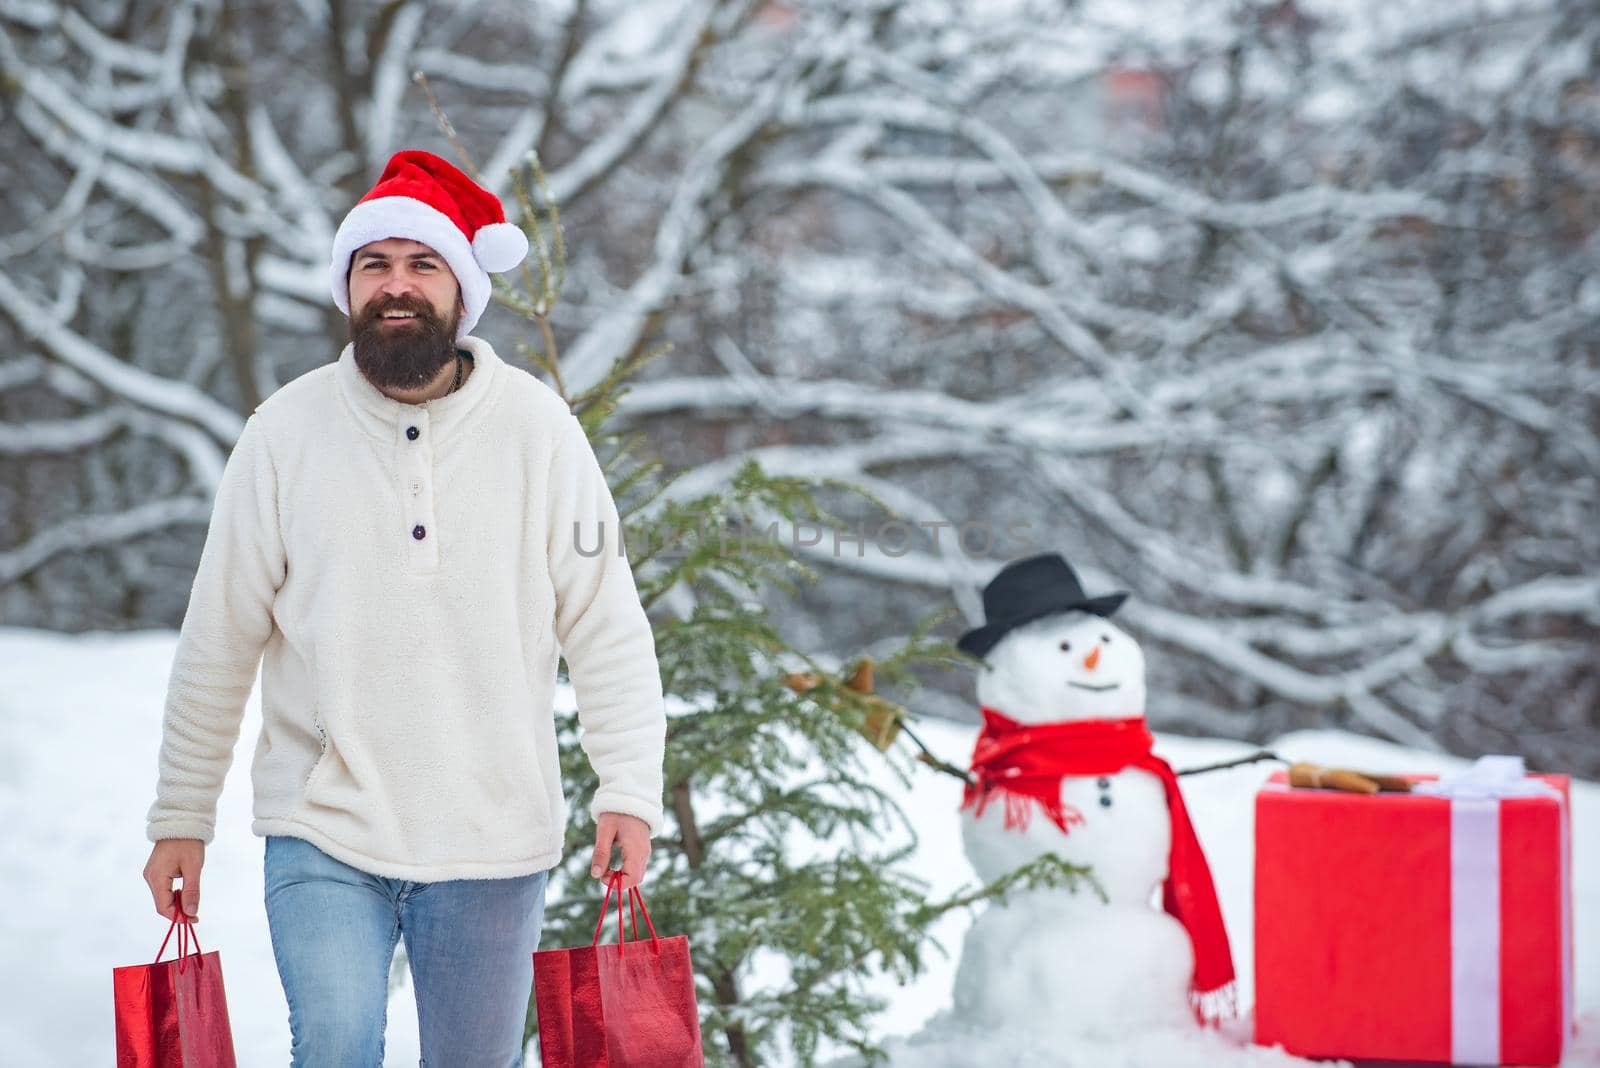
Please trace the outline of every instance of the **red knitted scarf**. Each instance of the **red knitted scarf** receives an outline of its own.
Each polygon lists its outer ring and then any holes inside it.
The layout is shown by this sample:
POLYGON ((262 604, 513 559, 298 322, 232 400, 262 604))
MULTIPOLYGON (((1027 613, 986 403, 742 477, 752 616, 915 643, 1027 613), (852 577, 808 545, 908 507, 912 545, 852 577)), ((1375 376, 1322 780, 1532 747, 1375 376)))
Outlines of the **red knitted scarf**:
POLYGON ((1061 800, 1061 782, 1065 777, 1111 775, 1133 766, 1155 775, 1163 783, 1171 825, 1169 873, 1163 887, 1163 908, 1184 926, 1194 947, 1195 963, 1190 996, 1200 1020, 1214 1020, 1231 1011, 1234 973, 1226 931, 1209 868, 1187 812, 1173 769, 1152 752, 1153 737, 1142 717, 1133 718, 1021 724, 988 707, 982 709, 984 725, 976 741, 971 766, 975 782, 966 788, 962 808, 975 805, 979 816, 997 792, 1006 803, 1005 829, 1025 829, 1034 802, 1065 833, 1085 820, 1081 812, 1061 800))

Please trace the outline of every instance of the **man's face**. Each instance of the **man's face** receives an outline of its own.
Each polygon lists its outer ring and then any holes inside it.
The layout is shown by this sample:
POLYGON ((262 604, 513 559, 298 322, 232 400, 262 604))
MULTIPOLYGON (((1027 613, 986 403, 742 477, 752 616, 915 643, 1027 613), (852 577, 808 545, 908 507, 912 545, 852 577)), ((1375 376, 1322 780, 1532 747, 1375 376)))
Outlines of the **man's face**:
POLYGON ((350 299, 350 334, 357 366, 368 379, 381 388, 416 389, 430 382, 454 356, 456 334, 463 311, 458 283, 442 257, 430 247, 409 239, 391 238, 361 246, 353 256, 348 282, 350 299))

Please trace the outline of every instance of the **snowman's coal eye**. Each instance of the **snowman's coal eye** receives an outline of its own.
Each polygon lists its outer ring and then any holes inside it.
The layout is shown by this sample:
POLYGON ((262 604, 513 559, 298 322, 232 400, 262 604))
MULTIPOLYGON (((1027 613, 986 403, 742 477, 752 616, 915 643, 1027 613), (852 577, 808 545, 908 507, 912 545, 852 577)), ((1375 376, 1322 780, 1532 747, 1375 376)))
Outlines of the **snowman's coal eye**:
POLYGON ((1102 635, 1102 641, 1108 644, 1111 640, 1111 636, 1107 635, 1102 635))
POLYGON ((1062 641, 1060 644, 1061 651, 1067 652, 1071 652, 1071 644, 1067 641, 1062 641))

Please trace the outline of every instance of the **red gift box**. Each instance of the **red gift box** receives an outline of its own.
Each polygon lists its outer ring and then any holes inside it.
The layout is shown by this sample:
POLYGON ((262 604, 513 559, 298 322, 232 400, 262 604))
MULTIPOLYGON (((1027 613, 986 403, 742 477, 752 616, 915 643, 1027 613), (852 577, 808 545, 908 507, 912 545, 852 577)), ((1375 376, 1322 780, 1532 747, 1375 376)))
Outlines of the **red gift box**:
POLYGON ((1476 798, 1397 793, 1367 795, 1290 787, 1280 771, 1257 793, 1255 880, 1255 1042, 1304 1056, 1467 1064, 1556 1065, 1572 1026, 1572 938, 1569 780, 1561 775, 1532 776, 1553 788, 1538 796, 1476 798))

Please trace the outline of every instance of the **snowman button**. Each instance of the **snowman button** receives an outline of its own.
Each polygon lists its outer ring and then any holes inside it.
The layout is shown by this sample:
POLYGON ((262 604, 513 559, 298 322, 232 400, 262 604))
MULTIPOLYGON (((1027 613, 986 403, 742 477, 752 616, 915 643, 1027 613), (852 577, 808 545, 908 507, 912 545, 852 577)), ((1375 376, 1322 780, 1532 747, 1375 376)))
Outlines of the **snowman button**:
POLYGON ((1107 808, 1112 806, 1113 802, 1109 794, 1102 794, 1099 799, 1100 807, 1107 808))
POLYGON ((1111 784, 1109 777, 1102 776, 1097 779, 1097 784, 1101 790, 1109 789, 1111 784))

